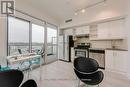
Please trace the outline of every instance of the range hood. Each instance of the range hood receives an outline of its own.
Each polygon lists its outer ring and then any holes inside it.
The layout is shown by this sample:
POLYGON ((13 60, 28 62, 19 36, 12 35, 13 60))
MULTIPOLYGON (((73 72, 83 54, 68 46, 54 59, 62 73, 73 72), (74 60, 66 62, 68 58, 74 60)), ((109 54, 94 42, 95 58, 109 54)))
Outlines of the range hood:
POLYGON ((77 35, 73 36, 73 40, 76 41, 78 37, 79 38, 89 38, 89 34, 80 34, 82 35, 77 35))
POLYGON ((80 35, 76 35, 77 38, 89 38, 89 34, 82 34, 80 35))

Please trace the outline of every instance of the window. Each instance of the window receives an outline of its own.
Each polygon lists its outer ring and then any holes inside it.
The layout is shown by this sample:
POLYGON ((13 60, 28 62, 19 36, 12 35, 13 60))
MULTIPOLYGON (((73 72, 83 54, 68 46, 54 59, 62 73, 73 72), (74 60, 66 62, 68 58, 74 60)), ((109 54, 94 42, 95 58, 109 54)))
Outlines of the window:
POLYGON ((32 24, 32 52, 36 52, 36 53, 40 52, 43 48, 44 44, 44 28, 45 27, 41 26, 35 24, 32 24))
POLYGON ((57 59, 57 52, 58 54, 57 48, 58 44, 57 46, 57 28, 55 26, 48 24, 46 25, 47 27, 46 31, 44 27, 45 26, 41 26, 36 24, 31 24, 31 22, 23 20, 18 18, 12 17, 9 16, 8 19, 8 56, 15 55, 24 54, 28 54, 30 52, 35 53, 39 55, 43 49, 44 48, 45 48, 45 50, 47 54, 47 61, 52 61, 57 59), (45 46, 43 45, 47 46, 47 47, 43 47, 45 46), (47 42, 47 44, 44 43, 47 42), (46 39, 44 38, 47 37, 46 39), (46 33, 48 34, 45 34, 46 33))
POLYGON ((29 51, 29 22, 22 20, 12 17, 9 17, 8 20, 9 20, 8 23, 8 55, 15 55, 23 53, 21 54, 25 53, 28 53, 29 51))

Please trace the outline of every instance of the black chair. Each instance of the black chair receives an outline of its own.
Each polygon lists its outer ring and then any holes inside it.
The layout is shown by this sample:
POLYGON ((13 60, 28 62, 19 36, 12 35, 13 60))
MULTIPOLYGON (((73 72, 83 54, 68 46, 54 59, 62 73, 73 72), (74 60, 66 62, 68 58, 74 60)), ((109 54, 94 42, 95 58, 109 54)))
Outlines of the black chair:
POLYGON ((80 81, 81 81, 86 84, 89 85, 98 85, 98 87, 99 87, 99 83, 101 83, 104 77, 104 75, 102 71, 98 71, 99 65, 96 60, 90 58, 80 57, 78 59, 77 57, 74 61, 74 69, 75 73, 79 79, 79 82, 78 87, 80 86, 80 81))
POLYGON ((37 87, 37 85, 35 81, 33 80, 29 80, 27 81, 24 83, 23 83, 21 87, 37 87))
POLYGON ((0 87, 20 87, 20 84, 21 86, 22 87, 37 87, 37 85, 35 81, 34 80, 30 80, 26 81, 26 82, 21 85, 22 82, 23 80, 23 76, 24 76, 22 72, 18 70, 8 70, 6 71, 0 71, 0 87))

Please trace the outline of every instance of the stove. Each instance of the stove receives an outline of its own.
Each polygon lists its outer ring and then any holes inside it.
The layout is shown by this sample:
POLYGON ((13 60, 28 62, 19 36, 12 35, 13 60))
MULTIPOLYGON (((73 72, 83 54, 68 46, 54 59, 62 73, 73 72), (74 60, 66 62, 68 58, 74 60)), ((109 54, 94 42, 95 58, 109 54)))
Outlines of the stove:
POLYGON ((73 48, 75 49, 75 57, 85 57, 89 58, 89 49, 91 45, 90 43, 80 43, 82 44, 78 44, 77 47, 73 48))

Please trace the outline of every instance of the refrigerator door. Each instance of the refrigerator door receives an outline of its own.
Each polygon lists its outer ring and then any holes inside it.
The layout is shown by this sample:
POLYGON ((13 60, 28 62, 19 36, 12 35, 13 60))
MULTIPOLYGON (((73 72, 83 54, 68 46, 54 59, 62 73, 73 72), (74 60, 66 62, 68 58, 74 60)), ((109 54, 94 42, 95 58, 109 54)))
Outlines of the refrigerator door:
POLYGON ((65 35, 64 36, 64 59, 65 61, 69 61, 69 36, 65 35))
POLYGON ((64 53, 63 55, 64 51, 64 45, 63 36, 59 36, 59 47, 58 45, 59 53, 59 59, 64 59, 64 53))
POLYGON ((69 36, 65 35, 64 36, 64 40, 65 44, 68 44, 69 42, 69 36))
POLYGON ((69 61, 69 46, 66 42, 64 45, 64 51, 65 49, 64 55, 64 59, 65 61, 69 61))
POLYGON ((69 36, 65 35, 64 36, 60 36, 59 39, 59 59, 66 61, 70 62, 69 61, 69 36))

